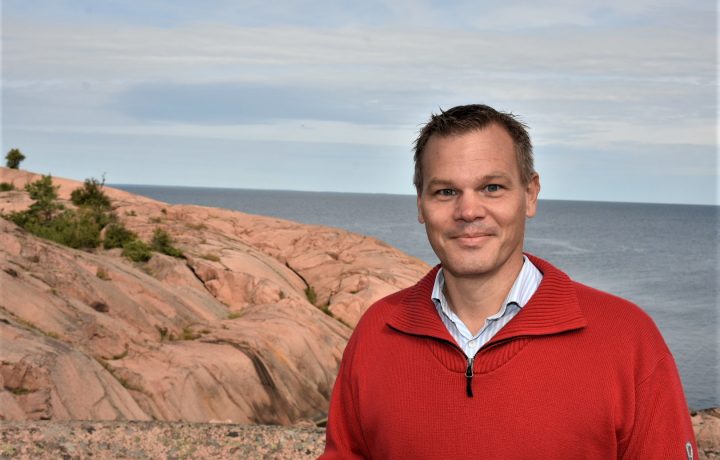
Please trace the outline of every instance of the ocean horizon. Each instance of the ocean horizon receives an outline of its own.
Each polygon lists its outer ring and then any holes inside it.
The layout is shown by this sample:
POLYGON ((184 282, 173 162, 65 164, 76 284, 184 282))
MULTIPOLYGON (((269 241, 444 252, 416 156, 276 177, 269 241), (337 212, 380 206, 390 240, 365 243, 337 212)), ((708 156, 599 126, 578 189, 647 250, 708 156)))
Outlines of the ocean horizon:
MULTIPOLYGON (((720 207, 713 205, 696 205, 554 200, 540 200, 536 217, 528 221, 525 245, 526 251, 549 261, 580 282, 631 300, 647 312, 657 324, 676 359, 690 407, 697 409, 720 406, 720 393, 718 385, 718 248, 720 207)), ((146 185, 107 184, 113 187, 173 204, 193 204, 227 209, 291 220, 303 223, 336 227, 377 238, 432 265, 438 262, 428 243, 423 226, 417 223, 416 196, 376 193, 313 192, 146 185)))

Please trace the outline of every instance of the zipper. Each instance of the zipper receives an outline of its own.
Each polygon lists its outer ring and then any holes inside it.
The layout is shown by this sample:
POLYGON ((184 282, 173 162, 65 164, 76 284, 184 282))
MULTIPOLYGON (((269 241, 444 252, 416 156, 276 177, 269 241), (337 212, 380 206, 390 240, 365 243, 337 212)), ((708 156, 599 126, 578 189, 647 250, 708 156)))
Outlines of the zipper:
MULTIPOLYGON (((454 342, 449 341, 445 339, 433 336, 420 334, 409 334, 421 337, 425 337, 445 343, 456 349, 462 356, 467 358, 467 365, 465 373, 466 383, 466 393, 468 397, 474 397, 472 389, 472 381, 474 374, 474 369, 473 367, 475 358, 482 352, 495 347, 522 338, 526 338, 530 336, 526 334, 508 337, 494 342, 491 340, 480 348, 473 357, 467 357, 461 347, 460 347, 454 342)), ((407 333, 391 326, 390 327, 402 333, 407 333)))
MULTIPOLYGON (((527 336, 516 336, 500 340, 496 342, 490 342, 479 349, 473 357, 467 357, 467 365, 465 373, 466 381, 466 393, 468 397, 473 398, 472 381, 474 374, 474 361, 478 354, 489 349, 497 346, 527 336)), ((454 344, 453 346, 465 355, 461 348, 454 344)))
POLYGON ((465 375, 466 379, 466 391, 468 397, 473 397, 472 384, 472 379, 474 374, 473 365, 475 357, 473 356, 472 358, 468 358, 468 365, 466 369, 465 375))

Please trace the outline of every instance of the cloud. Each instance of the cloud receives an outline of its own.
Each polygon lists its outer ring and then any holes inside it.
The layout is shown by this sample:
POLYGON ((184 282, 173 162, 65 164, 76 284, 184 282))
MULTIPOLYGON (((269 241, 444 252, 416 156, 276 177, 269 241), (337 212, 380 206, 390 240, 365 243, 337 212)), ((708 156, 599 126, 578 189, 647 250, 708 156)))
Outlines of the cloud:
POLYGON ((337 87, 306 87, 290 85, 272 85, 257 83, 236 84, 232 83, 185 85, 173 84, 150 84, 134 86, 118 95, 116 106, 124 113, 139 121, 178 121, 202 124, 260 124, 275 120, 316 120, 370 124, 395 124, 408 118, 419 105, 443 98, 440 91, 375 90, 358 87, 343 88, 337 87))
MULTIPOLYGON (((140 7, 130 1, 9 1, 3 4, 3 143, 40 136, 47 140, 42 148, 69 149, 62 143, 62 133, 72 133, 76 143, 85 135, 114 142, 144 136, 162 138, 164 148, 193 139, 224 141, 280 141, 327 145, 335 143, 383 147, 409 146, 419 126, 433 110, 478 101, 519 114, 530 125, 535 144, 588 151, 597 148, 619 151, 622 143, 639 148, 659 148, 680 144, 714 148, 716 141, 717 87, 715 5, 687 0, 652 0, 589 2, 584 0, 516 1, 377 0, 373 2, 322 2, 323 15, 318 2, 238 2, 227 0, 208 2, 149 0, 140 7)), ((672 174, 672 161, 662 163, 672 174)))

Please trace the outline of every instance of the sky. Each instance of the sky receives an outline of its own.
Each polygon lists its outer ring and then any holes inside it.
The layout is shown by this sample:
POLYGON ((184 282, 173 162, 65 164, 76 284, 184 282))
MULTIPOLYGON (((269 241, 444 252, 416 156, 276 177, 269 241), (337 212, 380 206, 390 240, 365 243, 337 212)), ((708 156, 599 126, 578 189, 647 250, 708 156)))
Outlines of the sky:
POLYGON ((108 183, 406 194, 412 194, 412 143, 430 114, 460 104, 483 103, 514 114, 529 125, 542 184, 541 199, 708 204, 720 205, 717 141, 717 6, 715 0, 552 0, 546 1, 476 0, 256 1, 230 0, 2 0, 2 149, 19 148, 27 157, 21 168, 80 180, 104 175, 108 183))

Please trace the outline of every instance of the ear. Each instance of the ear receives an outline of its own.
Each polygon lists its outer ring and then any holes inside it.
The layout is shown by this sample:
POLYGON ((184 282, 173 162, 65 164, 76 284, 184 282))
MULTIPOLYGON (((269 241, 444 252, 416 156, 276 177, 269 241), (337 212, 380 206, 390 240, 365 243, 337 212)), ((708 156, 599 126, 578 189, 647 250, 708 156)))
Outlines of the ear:
POLYGON ((526 217, 530 218, 535 216, 537 207, 538 196, 541 188, 540 183, 539 175, 536 173, 534 173, 531 178, 526 187, 525 194, 526 192, 526 217))
POLYGON ((420 224, 425 224, 425 221, 422 212, 421 201, 422 197, 419 193, 417 196, 417 205, 418 215, 417 219, 420 224))

